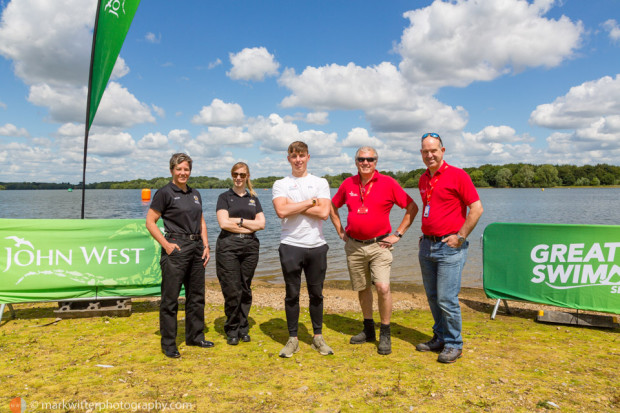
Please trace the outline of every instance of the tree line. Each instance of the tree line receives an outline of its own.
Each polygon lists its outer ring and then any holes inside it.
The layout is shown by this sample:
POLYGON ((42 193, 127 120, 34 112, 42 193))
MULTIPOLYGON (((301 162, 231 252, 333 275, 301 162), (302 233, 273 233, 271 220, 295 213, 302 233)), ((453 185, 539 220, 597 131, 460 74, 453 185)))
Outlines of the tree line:
MULTIPOLYGON (((516 164, 496 165, 487 164, 477 167, 464 168, 471 178, 476 187, 517 188, 571 186, 599 186, 620 185, 620 166, 604 164, 578 166, 570 165, 554 165, 548 164, 538 165, 520 163, 516 164)), ((86 189, 140 189, 144 188, 159 189, 170 182, 170 177, 158 177, 151 179, 139 179, 119 182, 111 181, 87 184, 86 189)), ((7 182, 0 182, 0 190, 41 189, 82 189, 82 184, 58 183, 22 182, 17 183, 7 182)), ((232 180, 228 178, 223 180, 215 177, 198 176, 190 178, 189 185, 193 187, 203 189, 232 188, 232 180)), ((395 178, 404 188, 417 188, 419 179, 426 169, 420 168, 408 172, 402 171, 395 172, 385 171, 380 172, 395 178)), ((252 179, 252 183, 255 188, 271 188, 275 181, 282 176, 269 176, 252 179)), ((342 173, 335 175, 324 175, 332 188, 337 188, 352 173, 342 173)))

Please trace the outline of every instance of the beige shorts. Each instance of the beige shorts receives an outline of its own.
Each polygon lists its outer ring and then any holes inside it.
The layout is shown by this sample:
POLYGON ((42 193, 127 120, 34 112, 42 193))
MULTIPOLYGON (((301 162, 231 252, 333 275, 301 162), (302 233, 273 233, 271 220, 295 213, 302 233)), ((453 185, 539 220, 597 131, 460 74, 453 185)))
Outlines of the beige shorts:
POLYGON ((376 283, 385 283, 389 284, 392 259, 392 253, 393 247, 385 248, 380 247, 379 243, 364 244, 349 238, 345 245, 345 251, 347 258, 347 263, 353 291, 360 291, 365 289, 376 283))

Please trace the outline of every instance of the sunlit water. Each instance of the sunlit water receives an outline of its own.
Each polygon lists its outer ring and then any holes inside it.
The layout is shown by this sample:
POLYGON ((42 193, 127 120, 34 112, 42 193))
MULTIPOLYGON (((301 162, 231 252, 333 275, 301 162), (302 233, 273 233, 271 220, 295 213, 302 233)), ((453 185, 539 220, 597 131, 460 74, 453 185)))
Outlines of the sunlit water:
MULTIPOLYGON (((470 244, 469 253, 463 276, 463 287, 482 287, 482 255, 481 236, 488 223, 499 222, 589 224, 620 225, 620 188, 552 188, 543 190, 539 189, 478 189, 484 208, 484 213, 478 225, 469 238, 470 244)), ((80 219, 81 203, 81 191, 43 190, 27 190, 23 191, 0 191, 0 218, 59 219, 80 219)), ((86 190, 85 215, 87 219, 144 218, 148 209, 148 203, 141 202, 141 190, 86 190)), ((280 223, 271 204, 271 190, 257 190, 266 216, 266 229, 258 233, 261 242, 260 259, 255 278, 274 283, 283 283, 278 256, 280 223)), ((393 282, 421 284, 421 276, 417 260, 420 220, 418 216, 409 231, 395 247, 392 277, 393 282)), ((324 233, 329 246, 327 280, 348 280, 343 243, 337 236, 336 232, 329 220, 324 223, 324 233)), ((200 190, 203 200, 203 206, 212 248, 219 231, 216 218, 215 203, 222 189, 200 190)), ((395 206, 391 215, 392 229, 398 227, 404 211, 395 206)), ((207 278, 215 278, 215 261, 214 256, 207 267, 207 278)), ((416 189, 406 189, 416 202, 421 205, 419 193, 416 189)), ((340 209, 341 218, 346 222, 346 207, 340 209)))

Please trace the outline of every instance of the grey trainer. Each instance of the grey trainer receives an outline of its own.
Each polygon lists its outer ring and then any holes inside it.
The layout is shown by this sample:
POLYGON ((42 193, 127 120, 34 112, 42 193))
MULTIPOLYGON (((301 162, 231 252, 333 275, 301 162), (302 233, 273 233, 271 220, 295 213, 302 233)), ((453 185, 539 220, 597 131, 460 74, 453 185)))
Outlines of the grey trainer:
POLYGON ((318 335, 313 338, 313 342, 312 343, 311 348, 319 352, 319 354, 323 355, 324 356, 329 355, 333 355, 334 353, 332 349, 327 345, 322 335, 318 335))
POLYGON ((440 351, 444 349, 444 342, 440 340, 439 339, 437 335, 435 334, 432 338, 432 339, 427 342, 423 343, 420 343, 416 345, 416 350, 421 352, 432 351, 440 351))
POLYGON ((459 358, 462 356, 462 350, 460 349, 455 348, 445 347, 441 353, 439 355, 437 361, 443 363, 453 363, 459 358))
POLYGON ((293 354, 298 352, 300 349, 299 350, 299 345, 298 338, 296 337, 290 337, 283 349, 280 351, 279 356, 284 358, 288 358, 292 357, 293 354))
POLYGON ((368 342, 372 342, 376 341, 376 334, 373 328, 372 333, 368 332, 365 330, 358 334, 351 337, 350 342, 350 344, 362 344, 368 342))

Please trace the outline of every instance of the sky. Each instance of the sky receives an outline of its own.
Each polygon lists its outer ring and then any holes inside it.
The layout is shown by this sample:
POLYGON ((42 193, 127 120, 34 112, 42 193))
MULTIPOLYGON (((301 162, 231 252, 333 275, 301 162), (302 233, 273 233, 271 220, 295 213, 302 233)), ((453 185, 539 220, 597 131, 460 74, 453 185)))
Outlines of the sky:
MULTIPOLYGON (((481 0, 436 1, 366 0, 260 1, 151 0, 141 1, 90 131, 86 177, 88 183, 168 176, 168 160, 174 152, 187 152, 194 160, 192 175, 227 178, 234 162, 248 162, 252 177, 290 174, 285 150, 292 141, 301 140, 309 144, 309 171, 317 176, 355 171, 353 155, 358 147, 368 145, 378 149, 380 170, 405 171, 424 167, 419 151, 422 133, 439 132, 446 148, 445 161, 459 167, 514 163, 594 165, 599 163, 620 164, 620 0, 481 0)), ((0 182, 81 182, 82 174, 88 74, 96 0, 0 0, 0 182)))

